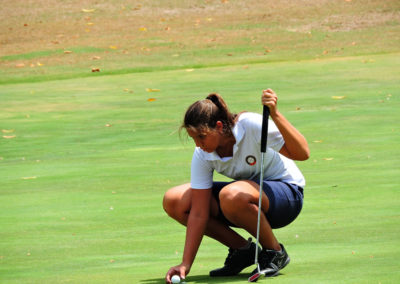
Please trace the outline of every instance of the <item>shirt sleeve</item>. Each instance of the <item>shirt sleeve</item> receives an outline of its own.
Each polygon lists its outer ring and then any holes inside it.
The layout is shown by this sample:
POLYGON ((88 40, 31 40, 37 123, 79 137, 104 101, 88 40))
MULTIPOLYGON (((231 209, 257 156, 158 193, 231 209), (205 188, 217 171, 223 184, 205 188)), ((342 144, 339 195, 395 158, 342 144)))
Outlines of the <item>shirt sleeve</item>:
POLYGON ((191 168, 191 188, 196 189, 207 189, 212 188, 213 182, 213 170, 207 162, 201 158, 199 151, 200 150, 196 148, 193 155, 192 159, 191 168))

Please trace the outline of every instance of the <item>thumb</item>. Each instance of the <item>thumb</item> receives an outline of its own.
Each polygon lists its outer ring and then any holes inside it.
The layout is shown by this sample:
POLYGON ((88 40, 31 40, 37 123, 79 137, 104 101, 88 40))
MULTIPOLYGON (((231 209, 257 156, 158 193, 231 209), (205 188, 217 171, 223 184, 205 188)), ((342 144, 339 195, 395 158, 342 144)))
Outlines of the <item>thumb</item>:
POLYGON ((185 279, 186 275, 186 269, 183 267, 181 267, 180 272, 180 277, 183 281, 185 279))

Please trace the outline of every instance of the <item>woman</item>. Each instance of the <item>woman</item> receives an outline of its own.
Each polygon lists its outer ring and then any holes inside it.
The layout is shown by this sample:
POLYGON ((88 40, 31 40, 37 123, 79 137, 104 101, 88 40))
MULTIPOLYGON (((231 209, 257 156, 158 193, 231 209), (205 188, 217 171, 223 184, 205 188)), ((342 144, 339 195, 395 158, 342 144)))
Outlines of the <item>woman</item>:
POLYGON ((262 203, 262 212, 260 222, 260 235, 259 239, 262 249, 258 248, 251 239, 247 240, 233 230, 232 227, 242 228, 256 237, 258 211, 260 164, 260 149, 262 116, 254 113, 243 112, 237 115, 231 113, 220 95, 211 93, 205 100, 197 101, 189 107, 185 115, 183 126, 196 145, 192 160, 190 184, 185 184, 169 189, 164 196, 163 206, 168 215, 180 223, 187 227, 182 263, 169 269, 166 276, 166 283, 171 283, 171 277, 176 274, 184 279, 190 270, 204 234, 230 248, 223 267, 210 271, 210 276, 230 276, 238 274, 245 268, 254 264, 255 250, 259 250, 258 262, 262 273, 268 276, 274 276, 289 263, 289 258, 283 245, 278 242, 272 230, 289 225, 298 215, 302 208, 305 179, 292 160, 306 160, 309 156, 309 148, 305 138, 277 109, 277 96, 273 90, 269 89, 262 92, 262 104, 269 107, 271 120, 269 124, 266 158, 264 162, 264 175, 262 203), (233 179, 233 182, 213 182, 213 170, 233 179))

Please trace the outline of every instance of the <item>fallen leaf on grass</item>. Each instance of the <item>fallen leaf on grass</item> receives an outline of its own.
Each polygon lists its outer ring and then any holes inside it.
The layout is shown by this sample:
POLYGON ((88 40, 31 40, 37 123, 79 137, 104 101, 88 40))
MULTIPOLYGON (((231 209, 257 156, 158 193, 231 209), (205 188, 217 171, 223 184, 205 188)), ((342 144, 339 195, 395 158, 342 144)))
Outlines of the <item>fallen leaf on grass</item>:
POLYGON ((100 69, 98 68, 92 68, 92 72, 100 72, 100 69))
POLYGON ((64 54, 70 54, 74 52, 67 50, 66 50, 65 49, 64 54))
POLYGON ((158 89, 146 88, 146 91, 149 92, 160 92, 160 89, 158 89))
POLYGON ((25 64, 23 63, 19 63, 15 65, 15 67, 20 68, 25 67, 25 64))
POLYGON ((105 124, 106 127, 111 127, 113 125, 109 124, 105 124))
POLYGON ((152 102, 157 100, 154 98, 150 98, 146 100, 149 102, 152 102))
POLYGON ((12 129, 2 129, 2 132, 5 133, 12 133, 16 130, 12 129))
POLYGON ((116 46, 111 45, 111 46, 108 47, 111 49, 118 49, 118 47, 116 46))
POLYGON ((139 31, 146 32, 147 30, 147 28, 145 27, 141 27, 140 26, 139 31))
POLYGON ((193 72, 195 70, 193 69, 187 69, 184 71, 189 72, 193 72))
POLYGON ((3 138, 8 139, 12 139, 16 137, 16 135, 12 135, 8 136, 4 135, 3 138))
POLYGON ((97 9, 82 9, 82 12, 87 13, 91 13, 95 11, 97 9))
POLYGON ((94 56, 93 55, 92 60, 98 60, 102 58, 98 56, 94 56))
POLYGON ((31 179, 35 179, 38 177, 35 176, 31 176, 33 177, 23 177, 20 179, 27 180, 31 179))
POLYGON ((345 99, 347 97, 345 96, 333 96, 330 98, 337 100, 345 99))
POLYGON ((313 141, 313 143, 322 143, 324 141, 322 140, 317 140, 313 141))
POLYGON ((334 159, 335 158, 323 158, 323 160, 330 161, 334 159))

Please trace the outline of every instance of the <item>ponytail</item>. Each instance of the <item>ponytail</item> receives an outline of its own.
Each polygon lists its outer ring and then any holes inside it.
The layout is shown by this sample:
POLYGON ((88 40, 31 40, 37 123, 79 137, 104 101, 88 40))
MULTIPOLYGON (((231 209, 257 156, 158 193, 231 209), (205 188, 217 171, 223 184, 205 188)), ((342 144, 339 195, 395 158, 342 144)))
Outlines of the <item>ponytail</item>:
POLYGON ((198 101, 191 105, 187 110, 184 117, 184 121, 181 128, 190 129, 197 131, 208 131, 215 128, 217 121, 221 121, 223 125, 225 134, 230 134, 231 130, 234 125, 236 115, 231 113, 222 97, 216 93, 211 93, 203 100, 198 101))

